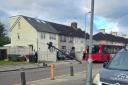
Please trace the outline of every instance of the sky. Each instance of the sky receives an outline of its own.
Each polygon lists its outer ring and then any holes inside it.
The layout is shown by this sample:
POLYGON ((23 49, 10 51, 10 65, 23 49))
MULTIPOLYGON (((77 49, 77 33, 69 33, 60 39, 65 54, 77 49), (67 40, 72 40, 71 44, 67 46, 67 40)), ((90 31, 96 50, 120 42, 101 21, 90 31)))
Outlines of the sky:
MULTIPOLYGON (((68 25, 70 25, 71 22, 76 22, 78 23, 78 27, 82 29, 83 30, 85 30, 86 27, 86 31, 89 32, 90 20, 90 8, 91 0, 2 0, 0 4, 0 21, 5 24, 6 29, 9 30, 10 27, 9 22, 9 17, 19 15, 23 15, 31 17, 38 18, 44 20, 58 23, 68 25)), ((128 4, 128 0, 95 0, 94 19, 94 27, 93 32, 96 33, 100 31, 100 29, 105 29, 107 33, 114 32, 118 32, 118 34, 122 35, 126 34, 127 36, 128 32, 128 28, 127 30, 128 24, 128 10, 127 12, 128 4)))

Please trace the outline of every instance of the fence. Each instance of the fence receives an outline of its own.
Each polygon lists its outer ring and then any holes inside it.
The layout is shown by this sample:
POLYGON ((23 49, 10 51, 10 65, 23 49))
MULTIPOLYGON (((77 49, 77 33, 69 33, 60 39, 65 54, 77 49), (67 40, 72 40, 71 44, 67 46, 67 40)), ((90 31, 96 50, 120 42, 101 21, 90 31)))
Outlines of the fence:
POLYGON ((38 55, 39 59, 37 60, 42 61, 56 61, 57 60, 56 51, 52 52, 48 51, 38 51, 38 55))
MULTIPOLYGON (((15 47, 5 47, 3 48, 7 50, 7 55, 21 55, 21 56, 33 54, 34 56, 34 52, 33 51, 28 48, 30 47, 22 47, 24 46, 20 47, 19 46, 15 47)), ((56 61, 56 51, 52 52, 48 51, 50 50, 44 51, 40 51, 39 49, 38 54, 38 60, 41 61, 56 61)))
POLYGON ((33 52, 31 51, 30 50, 28 47, 10 47, 8 48, 7 49, 7 54, 16 54, 23 55, 27 55, 33 52))

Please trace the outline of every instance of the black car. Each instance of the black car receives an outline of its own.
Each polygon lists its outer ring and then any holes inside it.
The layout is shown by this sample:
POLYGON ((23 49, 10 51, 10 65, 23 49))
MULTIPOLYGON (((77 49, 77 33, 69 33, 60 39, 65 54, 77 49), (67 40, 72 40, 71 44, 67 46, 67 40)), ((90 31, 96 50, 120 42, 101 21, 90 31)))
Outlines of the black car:
POLYGON ((107 62, 109 63, 104 63, 104 67, 98 74, 97 73, 93 79, 93 85, 128 85, 128 49, 123 49, 119 51, 112 60, 113 61, 107 62))

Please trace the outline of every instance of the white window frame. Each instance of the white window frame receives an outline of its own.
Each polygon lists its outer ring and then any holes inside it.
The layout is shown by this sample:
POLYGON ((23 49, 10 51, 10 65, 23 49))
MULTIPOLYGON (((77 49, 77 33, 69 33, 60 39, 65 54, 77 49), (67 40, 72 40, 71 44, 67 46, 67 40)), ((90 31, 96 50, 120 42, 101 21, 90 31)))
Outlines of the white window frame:
POLYGON ((41 39, 45 39, 45 35, 47 35, 45 33, 41 32, 41 39))

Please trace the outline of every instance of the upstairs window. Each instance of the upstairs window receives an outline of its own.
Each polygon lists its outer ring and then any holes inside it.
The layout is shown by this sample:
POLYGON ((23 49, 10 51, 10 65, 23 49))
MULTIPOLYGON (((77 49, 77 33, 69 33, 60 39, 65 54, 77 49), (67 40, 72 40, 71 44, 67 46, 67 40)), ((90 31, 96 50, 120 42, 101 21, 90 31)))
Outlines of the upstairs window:
POLYGON ((66 37, 65 36, 61 36, 60 39, 61 42, 66 42, 66 37))
POLYGON ((73 37, 69 37, 69 42, 72 43, 73 41, 73 37))
POLYGON ((75 43, 79 42, 78 41, 76 37, 75 39, 75 43))
POLYGON ((81 39, 81 43, 84 43, 84 41, 85 40, 81 39))
POLYGON ((41 33, 41 39, 45 39, 45 33, 41 33))
POLYGON ((57 35, 53 34, 53 40, 56 40, 56 36, 57 35))
POLYGON ((20 35, 21 34, 17 33, 17 38, 20 39, 20 35))
POLYGON ((49 38, 51 39, 49 40, 56 40, 56 35, 54 34, 50 34, 49 38))

